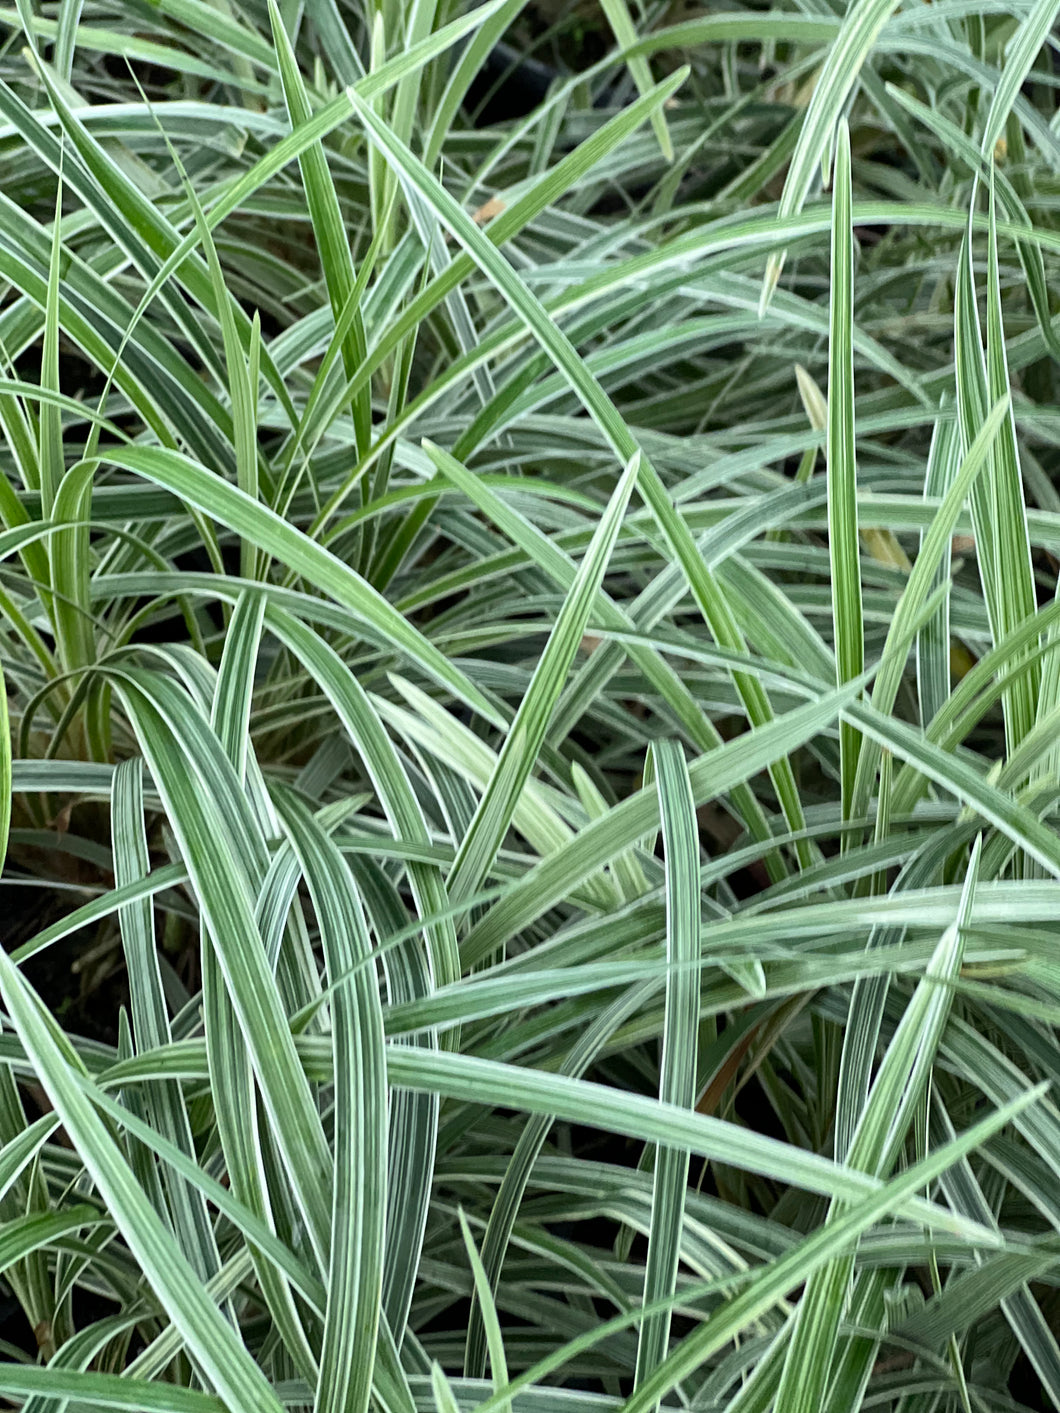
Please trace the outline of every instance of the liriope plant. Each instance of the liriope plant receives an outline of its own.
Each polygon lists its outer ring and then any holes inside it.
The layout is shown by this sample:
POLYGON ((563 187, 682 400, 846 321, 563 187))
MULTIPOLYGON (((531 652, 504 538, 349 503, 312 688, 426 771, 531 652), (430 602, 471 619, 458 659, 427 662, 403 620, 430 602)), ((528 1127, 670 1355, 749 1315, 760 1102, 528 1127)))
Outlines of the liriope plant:
POLYGON ((1055 1287, 1058 878, 1055 430, 1053 4, 851 4, 840 12, 633 13, 623 2, 548 18, 519 4, 300 7, 174 0, 142 7, 24 3, 5 13, 0 72, 1 625, 4 679, 0 835, 12 919, 32 887, 60 900, 0 950, 0 1272, 12 1299, 0 1393, 23 1408, 501 1410, 983 1409, 1060 1406, 1055 1287), (503 39, 529 35, 564 66, 526 114, 476 126, 474 87, 503 39), (73 951, 87 975, 102 962, 123 1003, 48 1007, 33 980, 73 951))

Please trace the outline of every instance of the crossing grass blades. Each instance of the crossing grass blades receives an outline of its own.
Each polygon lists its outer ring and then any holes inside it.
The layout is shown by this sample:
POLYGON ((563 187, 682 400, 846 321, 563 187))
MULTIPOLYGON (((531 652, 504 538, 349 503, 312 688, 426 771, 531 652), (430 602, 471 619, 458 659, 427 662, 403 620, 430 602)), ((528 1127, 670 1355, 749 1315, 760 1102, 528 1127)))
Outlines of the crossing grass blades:
POLYGON ((0 950, 0 1269, 7 1295, 0 1396, 21 1409, 390 1413, 1012 1412, 1060 1407, 1060 1043, 1060 395, 1060 165, 1054 0, 851 0, 846 6, 533 8, 517 0, 275 4, 261 0, 21 0, 0 13, 0 620, 5 947, 0 950), (522 116, 482 102, 498 56, 524 53, 544 80, 522 116))

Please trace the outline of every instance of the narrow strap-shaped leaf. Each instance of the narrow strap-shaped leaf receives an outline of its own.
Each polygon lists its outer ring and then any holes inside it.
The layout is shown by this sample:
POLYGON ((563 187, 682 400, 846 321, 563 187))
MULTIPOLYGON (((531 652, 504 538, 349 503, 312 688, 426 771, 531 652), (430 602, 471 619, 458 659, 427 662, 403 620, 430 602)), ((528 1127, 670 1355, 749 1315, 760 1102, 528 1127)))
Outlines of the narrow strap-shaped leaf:
POLYGON ((232 824, 225 815, 243 795, 233 773, 220 795, 210 777, 224 778, 226 763, 212 734, 187 700, 179 728, 161 714, 156 704, 169 705, 163 681, 152 682, 127 670, 115 683, 125 702, 195 888, 202 916, 220 960, 227 990, 239 1019, 241 1039, 250 1056, 276 1140, 287 1163, 287 1178, 300 1208, 318 1262, 326 1268, 329 1242, 332 1171, 320 1118, 301 1065, 295 1053, 289 1025, 280 1002, 275 978, 266 963, 244 866, 237 862, 233 852, 232 824))
MULTIPOLYGON (((60 273, 63 253, 62 232, 62 199, 64 182, 61 150, 52 229, 41 365, 41 381, 44 388, 56 393, 60 392, 59 363, 60 308, 59 303, 60 273)), ((42 403, 39 415, 39 440, 38 463, 40 467, 42 507, 46 519, 51 516, 56 496, 65 473, 65 464, 60 410, 53 402, 42 403)))
MULTIPOLYGON (((483 232, 484 237, 499 248, 509 242, 532 220, 580 182, 643 123, 645 117, 661 108, 684 79, 680 72, 654 87, 648 95, 638 97, 511 200, 483 232)), ((415 330, 441 301, 448 301, 474 267, 474 260, 464 251, 439 267, 429 285, 415 298, 385 332, 373 350, 369 364, 357 374, 361 380, 415 330)), ((421 502, 393 536, 373 582, 388 583, 434 507, 433 498, 421 502)), ((508 399, 491 396, 476 419, 454 445, 458 459, 467 456, 496 416, 498 400, 503 409, 508 399)), ((470 372, 476 377, 488 368, 482 356, 482 339, 475 339, 463 355, 470 372)), ((322 524, 344 499, 349 482, 332 495, 319 518, 322 524)), ((421 402, 420 397, 406 404, 402 417, 411 417, 421 402)), ((392 420, 388 437, 401 425, 402 418, 392 420)), ((431 170, 434 164, 428 154, 423 164, 431 170)))
MULTIPOLYGON (((306 146, 300 154, 299 163, 320 261, 335 321, 339 322, 356 284, 356 274, 344 221, 322 142, 318 141, 306 146)), ((292 126, 296 130, 310 119, 311 112, 305 88, 284 22, 273 0, 269 9, 272 32, 284 95, 292 126)), ((366 451, 371 437, 372 416, 370 388, 366 384, 355 396, 352 407, 357 449, 362 456, 366 451)), ((343 349, 343 360, 348 378, 365 358, 366 346, 363 320, 358 309, 350 319, 348 336, 343 349)))
POLYGON ((478 13, 483 17, 481 23, 457 57, 427 131, 423 149, 426 166, 433 170, 441 154, 442 148, 466 94, 480 71, 486 57, 509 28, 521 9, 524 0, 502 0, 486 14, 484 9, 478 13))
MULTIPOLYGON (((993 407, 950 480, 930 528, 922 537, 920 551, 891 620, 871 698, 873 708, 886 715, 891 712, 901 684, 909 647, 924 607, 933 591, 939 590, 939 575, 945 575, 946 561, 955 525, 969 493, 987 461, 1010 408, 1007 393, 993 407)), ((879 751, 873 742, 863 742, 857 768, 851 813, 856 817, 866 813, 879 761, 879 751)), ((947 689, 943 701, 949 698, 949 644, 947 632, 944 648, 947 689)), ((947 440, 936 430, 936 440, 947 440)))
MULTIPOLYGON (((244 353, 221 265, 209 227, 194 188, 174 150, 173 156, 181 176, 206 255, 211 287, 219 314, 231 402, 237 484, 251 500, 257 500, 259 495, 258 399, 258 379, 262 348, 260 318, 256 313, 250 325, 248 352, 244 353)), ((240 548, 240 573, 243 578, 257 578, 258 554, 255 545, 243 543, 240 548)))
POLYGON ((60 80, 64 82, 70 81, 72 67, 76 44, 76 37, 83 6, 83 0, 64 0, 59 8, 53 61, 60 80))
MULTIPOLYGON (((122 1340, 136 1325, 136 1317, 125 1313, 96 1321, 78 1331, 63 1343, 47 1366, 49 1373, 54 1373, 57 1382, 63 1369, 83 1373, 94 1365, 111 1340, 122 1340)), ((22 1405, 23 1413, 56 1413, 56 1408, 68 1406, 44 1396, 38 1397, 30 1396, 22 1405)))
POLYGON ((508 830, 517 801, 537 759, 552 712, 584 633, 621 526, 623 516, 640 471, 640 456, 636 453, 623 473, 583 559, 575 579, 498 756, 496 768, 461 845, 448 884, 448 893, 458 903, 477 891, 488 872, 508 830))
POLYGON ((63 1407, 71 1400, 78 1407, 106 1410, 122 1410, 126 1413, 208 1413, 223 1413, 231 1406, 215 1395, 154 1380, 128 1378, 123 1375, 71 1369, 60 1365, 40 1366, 6 1361, 0 1368, 0 1390, 6 1397, 19 1398, 45 1397, 63 1400, 63 1407))
POLYGON ((1004 129, 1013 104, 1036 57, 1049 36, 1059 8, 1056 0, 1038 0, 1024 19, 1006 47, 1005 62, 984 123, 980 149, 984 157, 992 156, 996 144, 1004 129))
MULTIPOLYGON (((1014 420, 1010 409, 992 449, 990 466, 995 482, 995 503, 998 517, 997 538, 999 586, 1005 636, 1035 614, 1037 604, 1023 484, 1014 420)), ((1010 393, 1002 309, 997 233, 996 186, 991 181, 990 194, 987 297, 987 334, 986 365, 988 400, 996 402, 1010 393)), ((1032 727, 1038 704, 1040 670, 1033 664, 1024 678, 1013 687, 1013 704, 1019 722, 1009 740, 1010 749, 1019 743, 1032 727)))
MULTIPOLYGON (((950 598, 948 590, 935 613, 919 630, 917 636, 917 679, 921 725, 926 728, 950 696, 950 598)), ((951 420, 940 420, 936 422, 929 451, 925 480, 925 497, 941 499, 952 482, 959 454, 957 427, 951 420)), ((936 571, 933 588, 945 586, 949 583, 948 566, 944 558, 936 571)), ((921 532, 921 550, 923 554, 925 536, 929 532, 921 532)))
MULTIPOLYGON (((482 1320, 489 1352, 492 1376, 495 1389, 503 1390, 509 1382, 502 1330, 486 1270, 476 1248, 465 1214, 461 1209, 459 1215, 461 1232, 472 1269, 474 1287, 478 1308, 482 1313, 482 1320)), ((505 1400, 498 1404, 499 1413, 510 1413, 511 1405, 505 1400)))
MULTIPOLYGON (((831 294, 827 450, 829 540, 837 680, 841 684, 859 676, 865 666, 860 557, 858 531, 852 330, 853 324, 853 234, 851 220, 850 136, 845 121, 839 123, 833 190, 831 254, 831 294)), ((851 818, 860 742, 856 731, 848 722, 840 726, 841 809, 843 819, 851 818)))
MULTIPOLYGON (((214 1098, 215 1120, 233 1194, 263 1227, 276 1230, 277 1220, 264 1168, 257 1090, 251 1060, 234 1001, 226 988, 223 965, 212 937, 204 930, 200 951, 204 1029, 214 1098)), ((259 593, 246 592, 239 598, 229 623, 212 702, 211 726, 240 786, 250 793, 248 769, 253 759, 249 735, 255 671, 262 629, 264 601, 259 593)), ((291 1290, 290 1276, 255 1243, 251 1255, 264 1301, 296 1368, 313 1383, 317 1373, 317 1358, 291 1290)), ((276 855, 263 878, 264 853, 258 859, 245 859, 251 870, 252 885, 259 889, 255 908, 270 971, 276 971, 276 955, 298 876, 295 860, 276 855), (290 876, 290 891, 283 890, 274 952, 267 904, 273 897, 269 887, 286 863, 290 876)))
POLYGON ((10 725, 7 692, 2 663, 0 663, 0 870, 6 862, 11 819, 11 809, 13 781, 10 725))
MULTIPOLYGON (((623 49, 632 49, 637 39, 637 31, 628 7, 626 0, 602 0, 601 5, 617 41, 623 49)), ((639 92, 643 95, 652 88, 652 73, 646 58, 636 53, 631 53, 627 59, 630 72, 639 92)), ((665 161, 672 162, 674 155, 673 145, 666 122, 665 113, 660 109, 652 117, 652 125, 665 161)))
MULTIPOLYGON (((828 150, 838 118, 883 27, 897 6, 897 0, 858 0, 848 7, 814 87, 785 180, 778 213, 782 220, 801 211, 811 186, 816 168, 821 165, 826 173, 829 167, 828 150)), ((770 257, 762 295, 762 307, 767 304, 779 279, 785 256, 781 253, 770 257)))
MULTIPOLYGON (((124 906, 152 897, 163 890, 186 883, 187 873, 180 864, 170 864, 156 870, 143 878, 105 893, 76 909, 57 922, 41 930, 10 954, 17 964, 83 927, 112 915, 124 906)), ((15 781, 14 789, 28 788, 20 781, 15 781)))
POLYGON ((1033 223, 1026 207, 1026 199, 1032 199, 1033 189, 1030 178, 1023 169, 1023 131, 1019 116, 1010 111, 1006 128, 1012 166, 1011 173, 995 168, 993 147, 984 150, 956 123, 939 110, 922 103, 909 93, 892 85, 887 85, 888 96, 932 131, 946 147, 984 180, 995 180, 1001 203, 1012 226, 1027 228, 1024 236, 1014 233, 1042 338, 1055 356, 1060 352, 1060 341, 1053 329, 1047 278, 1041 248, 1033 238, 1033 223))
MULTIPOLYGON (((694 803, 685 760, 678 744, 658 741, 653 748, 666 871, 667 959, 669 967, 661 1048, 659 1098, 675 1106, 693 1108, 696 1098, 699 998, 700 985, 692 966, 700 955, 699 845, 694 803)), ((656 1151, 651 1222, 644 1286, 644 1302, 655 1302, 675 1293, 690 1155, 680 1149, 667 1147, 656 1151)), ((642 1383, 662 1361, 668 1350, 670 1319, 666 1314, 648 1316, 640 1328, 635 1383, 642 1383)))
MULTIPOLYGON (((147 896, 120 909, 119 920, 128 975, 134 1036, 138 1050, 168 1044, 172 1038, 156 950, 152 902, 147 896)), ((149 875, 149 860, 144 821, 142 762, 138 757, 121 762, 115 770, 111 807, 115 883, 120 887, 137 883, 149 875)), ((220 1268, 220 1259, 205 1202, 181 1179, 167 1170, 164 1174, 176 1234, 187 1257, 205 1284, 220 1268)), ((172 1085, 153 1085, 144 1092, 147 1111, 160 1133, 189 1157, 194 1154, 194 1144, 187 1110, 178 1091, 172 1085)))
MULTIPOLYGON (((986 474, 972 483, 971 502, 977 561, 994 646, 1003 643, 1034 610, 1035 601, 1024 504, 1014 428, 1010 418, 992 450, 986 474)), ((960 254, 955 305, 955 345, 961 438, 966 450, 986 418, 989 399, 1008 391, 999 300, 995 209, 992 195, 989 226, 987 309, 987 349, 984 355, 972 265, 971 223, 960 254)), ((1013 751, 1034 723, 1038 672, 1011 676, 1003 696, 1007 749, 1013 751)))
MULTIPOLYGON (((377 1347, 376 1382, 388 1378, 389 1349, 405 1340, 414 1291, 419 1287, 419 1272, 433 1187, 437 1147, 439 1103, 436 1096, 403 1091, 388 1094, 389 1116, 385 1250, 382 1278, 380 1340, 377 1347)), ((429 952, 423 945, 424 922, 411 922, 397 887, 378 861, 363 854, 351 856, 346 852, 347 834, 339 845, 348 859, 375 935, 387 941, 377 949, 389 1000, 383 1016, 395 1005, 417 1003, 433 993, 429 952)), ((429 1050, 437 1048, 438 1038, 432 1029, 408 1038, 407 1043, 429 1050)), ((333 985, 346 984, 341 976, 333 985)))
MULTIPOLYGON (((335 1077, 335 1175, 324 1331, 315 1407, 321 1413, 340 1408, 353 1413, 366 1413, 371 1393, 380 1302, 386 1209, 387 1093, 382 1016, 374 968, 364 966, 355 971, 351 985, 333 989, 329 1001, 335 1077)), ((363 910, 346 863, 333 841, 295 797, 282 793, 276 800, 316 912, 328 975, 332 981, 372 955, 372 947, 363 910)))
POLYGON ((52 509, 57 529, 50 541, 54 615, 62 662, 70 672, 94 663, 96 656, 94 624, 90 608, 90 543, 91 501, 97 462, 80 461, 66 471, 58 487, 52 509))

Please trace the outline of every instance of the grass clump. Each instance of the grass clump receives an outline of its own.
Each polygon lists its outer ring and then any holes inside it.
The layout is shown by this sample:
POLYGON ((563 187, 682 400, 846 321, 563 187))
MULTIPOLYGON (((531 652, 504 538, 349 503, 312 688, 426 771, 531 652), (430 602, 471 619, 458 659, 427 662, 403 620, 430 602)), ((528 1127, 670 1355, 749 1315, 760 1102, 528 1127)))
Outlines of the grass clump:
POLYGON ((1060 878, 1057 421, 1055 3, 887 3, 761 8, 482 5, 20 4, 0 50, 0 618, 6 933, 0 955, 0 1264, 7 1298, 0 1395, 23 1409, 496 1411, 969 1412, 1060 1407, 1057 1286, 1060 878))

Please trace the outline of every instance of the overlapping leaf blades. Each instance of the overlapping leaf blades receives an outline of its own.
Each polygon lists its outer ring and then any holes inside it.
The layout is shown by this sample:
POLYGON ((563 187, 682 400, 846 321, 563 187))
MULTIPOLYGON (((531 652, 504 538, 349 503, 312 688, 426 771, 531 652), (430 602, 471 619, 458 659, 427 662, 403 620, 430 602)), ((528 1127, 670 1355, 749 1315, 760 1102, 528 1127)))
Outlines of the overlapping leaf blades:
POLYGON ((462 119, 469 83, 524 7, 212 5, 176 0, 136 12, 65 3, 3 13, 0 336, 0 648, 5 662, 3 820, 12 884, 42 877, 72 908, 0 961, 0 1245, 5 1279, 37 1330, 41 1364, 0 1364, 0 1391, 27 1407, 492 1409, 690 1406, 703 1409, 1003 1406, 1008 1375, 1025 1359, 1056 1401, 1060 1358, 1038 1296, 1056 1261, 1056 1073, 1058 889, 1055 385, 1049 282, 1057 236, 1049 0, 993 15, 964 4, 855 3, 839 16, 738 10, 676 22, 609 2, 600 60, 565 29, 555 54, 578 60, 531 113, 490 132, 462 119), (127 976, 129 1006, 87 1039, 85 1011, 51 1016, 31 985, 73 943, 87 985, 127 976), (831 200, 812 189, 838 133, 831 200), (142 89, 100 60, 127 55, 142 89))

